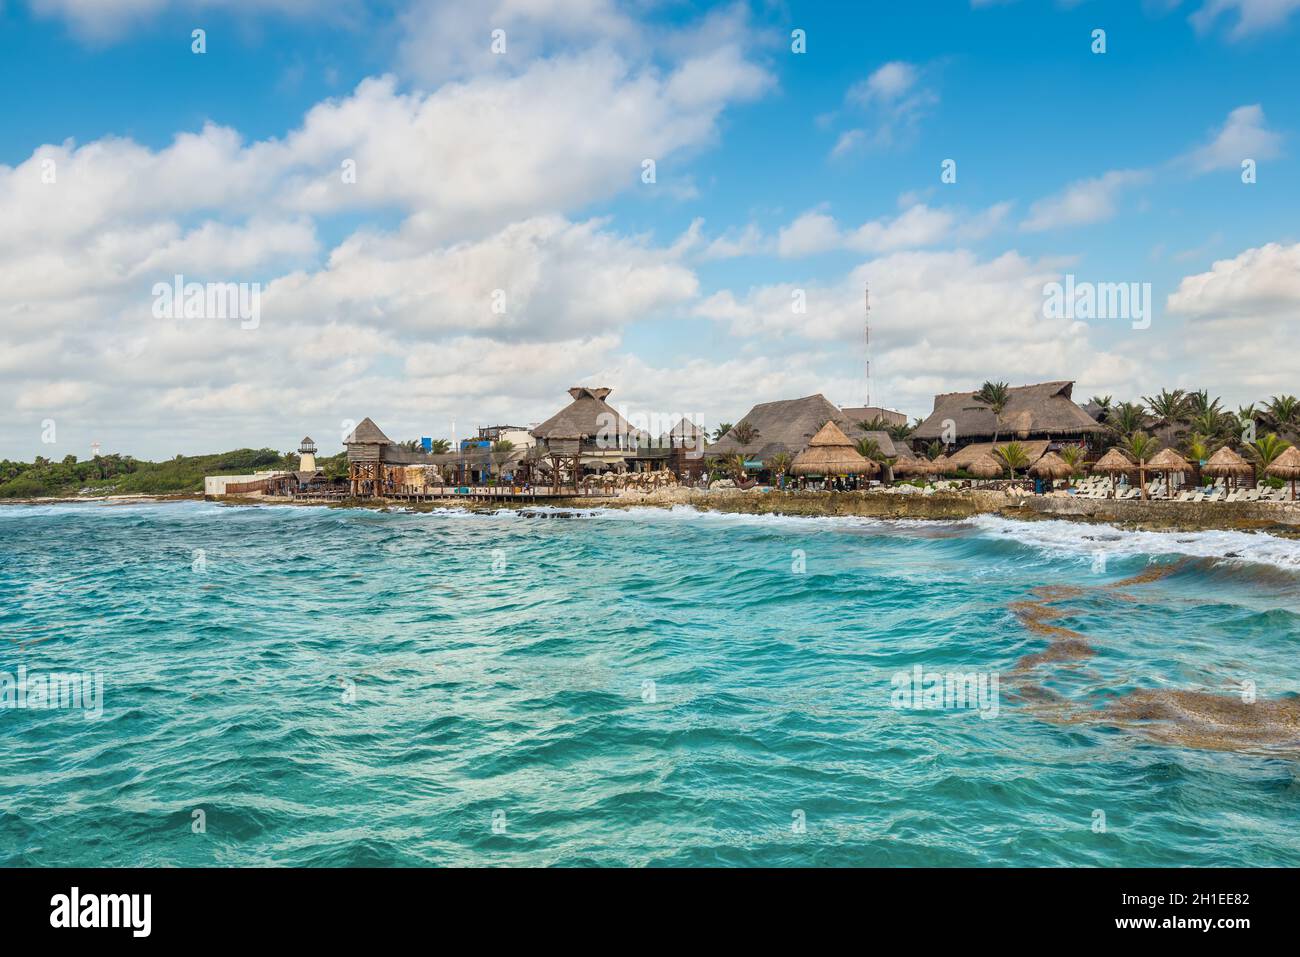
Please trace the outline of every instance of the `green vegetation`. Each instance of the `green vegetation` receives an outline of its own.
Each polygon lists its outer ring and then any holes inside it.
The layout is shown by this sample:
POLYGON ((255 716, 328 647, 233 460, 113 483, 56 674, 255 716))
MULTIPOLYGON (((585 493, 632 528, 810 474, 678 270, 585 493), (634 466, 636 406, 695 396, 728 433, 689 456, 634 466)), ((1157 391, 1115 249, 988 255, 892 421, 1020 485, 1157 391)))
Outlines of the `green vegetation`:
MULTIPOLYGON (((57 463, 38 456, 33 463, 0 461, 0 499, 47 497, 69 497, 79 495, 200 493, 205 475, 246 474, 262 470, 297 468, 299 460, 297 452, 281 453, 271 449, 240 449, 223 453, 195 456, 180 456, 161 462, 149 462, 118 454, 104 455, 80 462, 70 455, 57 463)), ((330 478, 346 475, 345 452, 336 456, 318 459, 317 463, 330 478)))

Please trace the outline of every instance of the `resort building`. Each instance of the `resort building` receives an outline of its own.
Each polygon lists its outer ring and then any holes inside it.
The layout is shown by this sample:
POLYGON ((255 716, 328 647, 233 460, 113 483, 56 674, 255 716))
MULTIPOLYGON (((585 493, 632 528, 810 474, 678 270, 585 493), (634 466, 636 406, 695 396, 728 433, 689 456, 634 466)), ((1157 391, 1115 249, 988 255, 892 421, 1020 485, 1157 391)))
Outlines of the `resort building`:
POLYGON ((647 433, 633 426, 615 409, 605 401, 612 390, 605 387, 574 387, 569 390, 571 402, 563 409, 530 431, 537 443, 532 455, 540 470, 558 487, 556 477, 567 473, 567 480, 576 486, 585 472, 626 471, 648 471, 666 467, 670 450, 654 448, 647 433))
POLYGON ((778 454, 797 455, 807 447, 815 435, 829 422, 835 422, 840 431, 853 443, 864 437, 873 439, 884 455, 892 457, 898 452, 888 433, 881 431, 864 432, 857 423, 870 420, 872 416, 859 417, 858 413, 875 409, 842 410, 820 394, 802 398, 762 403, 755 406, 721 438, 706 450, 709 456, 727 456, 738 453, 744 455, 748 467, 760 471, 778 454))
POLYGON ((490 445, 500 441, 509 441, 515 449, 531 448, 537 443, 529 427, 508 425, 497 425, 478 428, 478 437, 480 442, 486 442, 490 445))
POLYGON ((1087 445, 1088 437, 1104 433, 1106 429, 1072 400, 1073 381, 1056 381, 1008 388, 1008 400, 1000 415, 975 398, 975 390, 936 395, 932 412, 908 438, 918 452, 936 440, 950 450, 957 449, 949 455, 958 468, 996 447, 1013 441, 1022 444, 1031 461, 1035 461, 1049 449, 1065 444, 1087 445))
POLYGON ((866 406, 868 407, 843 407, 842 412, 847 420, 853 422, 871 422, 879 420, 891 426, 902 426, 908 424, 908 417, 905 413, 880 407, 866 406))

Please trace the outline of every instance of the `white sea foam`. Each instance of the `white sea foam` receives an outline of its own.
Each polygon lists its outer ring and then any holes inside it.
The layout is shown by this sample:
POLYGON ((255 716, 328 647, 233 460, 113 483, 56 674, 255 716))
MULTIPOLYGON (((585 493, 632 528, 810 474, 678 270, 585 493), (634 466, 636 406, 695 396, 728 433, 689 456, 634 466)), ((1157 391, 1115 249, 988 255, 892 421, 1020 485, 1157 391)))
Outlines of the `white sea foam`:
POLYGON ((1250 563, 1265 564, 1291 571, 1300 571, 1300 540, 1282 538, 1262 533, 1216 530, 1190 532, 1129 530, 1107 525, 1082 524, 1063 520, 1019 521, 991 515, 979 515, 967 522, 981 534, 996 539, 1010 540, 1054 556, 1091 561, 1099 554, 1111 559, 1138 557, 1180 556, 1221 560, 1226 563, 1250 563))

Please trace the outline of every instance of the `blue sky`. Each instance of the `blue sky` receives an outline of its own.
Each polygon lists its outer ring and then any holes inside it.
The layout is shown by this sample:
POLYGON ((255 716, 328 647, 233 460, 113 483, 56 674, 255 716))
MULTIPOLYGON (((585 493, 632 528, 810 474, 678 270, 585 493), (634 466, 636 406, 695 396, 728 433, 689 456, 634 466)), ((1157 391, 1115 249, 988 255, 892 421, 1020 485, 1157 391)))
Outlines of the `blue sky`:
POLYGON ((369 414, 396 438, 547 418, 575 383, 613 386, 612 400, 651 416, 735 421, 755 402, 820 392, 843 405, 864 401, 861 283, 873 285, 873 400, 923 416, 934 392, 976 387, 985 377, 1023 382, 1073 377, 1080 393, 1135 398, 1163 387, 1207 388, 1236 404, 1297 390, 1294 344, 1300 295, 1297 1, 1256 0, 1126 3, 886 3, 618 4, 604 0, 343 4, 323 18, 306 2, 10 1, 0 6, 0 74, 8 104, 0 131, 0 211, 8 221, 0 311, 9 355, 0 384, 16 414, 0 430, 2 456, 86 454, 90 444, 150 456, 264 444, 288 449, 307 430, 329 451, 346 423, 369 414), (258 282, 266 292, 257 329, 221 320, 161 321, 151 313, 153 283, 179 272, 198 282, 258 282), (1081 281, 1150 283, 1155 306, 1148 330, 1117 319, 1051 320, 1041 314, 1043 285, 1071 272, 1081 281), (356 187, 336 183, 340 160, 357 158, 356 187), (1242 183, 1241 160, 1256 160, 1257 182, 1242 183), (492 29, 505 29, 506 53, 491 53, 492 29), (191 52, 192 29, 206 30, 206 53, 191 52), (940 182, 941 163, 956 161, 956 183, 940 182), (791 52, 793 29, 806 31, 806 53, 791 52), (642 182, 642 159, 655 160, 655 182, 642 182), (508 304, 500 315, 486 305, 497 289, 508 304), (1094 29, 1105 29, 1105 53, 1092 52, 1094 29))

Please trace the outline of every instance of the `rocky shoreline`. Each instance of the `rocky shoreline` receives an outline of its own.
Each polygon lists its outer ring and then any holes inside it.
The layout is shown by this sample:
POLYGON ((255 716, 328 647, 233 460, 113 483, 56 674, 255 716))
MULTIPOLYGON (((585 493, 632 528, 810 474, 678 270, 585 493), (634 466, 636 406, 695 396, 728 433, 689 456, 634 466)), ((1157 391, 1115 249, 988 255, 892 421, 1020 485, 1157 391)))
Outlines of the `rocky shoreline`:
MULTIPOLYGON (((1158 500, 1104 500, 972 490, 911 495, 880 491, 858 492, 769 492, 672 488, 648 492, 626 491, 613 498, 550 499, 543 505, 524 502, 476 501, 453 497, 418 503, 395 500, 347 500, 340 502, 289 502, 253 496, 224 498, 220 503, 228 506, 285 505, 427 512, 450 507, 487 513, 510 509, 668 508, 681 506, 726 513, 812 517, 852 516, 896 520, 963 520, 987 513, 1021 521, 1062 520, 1154 531, 1191 531, 1212 530, 1253 531, 1300 539, 1300 503, 1254 502, 1199 503, 1158 500)), ((131 495, 13 500, 5 504, 40 505, 95 502, 106 505, 151 502, 202 500, 201 494, 131 495)))

